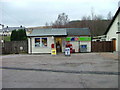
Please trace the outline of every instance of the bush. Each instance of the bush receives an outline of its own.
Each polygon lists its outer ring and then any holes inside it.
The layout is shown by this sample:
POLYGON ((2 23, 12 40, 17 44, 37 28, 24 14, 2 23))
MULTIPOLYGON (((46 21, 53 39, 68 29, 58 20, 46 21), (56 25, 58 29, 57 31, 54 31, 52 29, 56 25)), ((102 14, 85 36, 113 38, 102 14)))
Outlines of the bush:
POLYGON ((11 36, 11 41, 20 41, 27 40, 26 32, 25 29, 21 29, 17 30, 13 30, 11 36))

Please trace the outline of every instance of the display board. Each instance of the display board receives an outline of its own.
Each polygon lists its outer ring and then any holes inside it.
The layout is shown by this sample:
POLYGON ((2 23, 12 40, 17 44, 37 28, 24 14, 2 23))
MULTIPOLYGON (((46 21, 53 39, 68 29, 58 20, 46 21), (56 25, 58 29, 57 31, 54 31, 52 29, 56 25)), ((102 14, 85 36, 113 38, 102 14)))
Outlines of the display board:
POLYGON ((67 36, 66 41, 91 41, 91 37, 68 37, 67 36))
POLYGON ((51 53, 51 55, 56 55, 56 49, 54 48, 52 48, 51 53))

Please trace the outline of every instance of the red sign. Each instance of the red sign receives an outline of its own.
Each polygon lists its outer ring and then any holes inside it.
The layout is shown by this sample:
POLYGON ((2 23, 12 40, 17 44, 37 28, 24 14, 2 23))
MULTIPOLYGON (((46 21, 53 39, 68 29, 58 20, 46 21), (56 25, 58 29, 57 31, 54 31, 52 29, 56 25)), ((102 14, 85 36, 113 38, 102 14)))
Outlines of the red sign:
POLYGON ((75 39, 75 41, 78 41, 79 40, 76 36, 75 39))
POLYGON ((51 44, 51 48, 54 48, 54 44, 51 44))

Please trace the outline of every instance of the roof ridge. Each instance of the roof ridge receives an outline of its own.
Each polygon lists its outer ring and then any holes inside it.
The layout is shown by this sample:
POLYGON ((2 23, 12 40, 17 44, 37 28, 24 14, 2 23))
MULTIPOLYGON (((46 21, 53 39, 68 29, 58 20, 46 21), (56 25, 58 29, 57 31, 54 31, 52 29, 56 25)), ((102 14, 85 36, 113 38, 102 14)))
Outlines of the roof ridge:
POLYGON ((120 12, 120 7, 119 7, 115 14, 113 18, 106 31, 104 34, 105 36, 107 34, 110 28, 115 20, 117 16, 120 12))

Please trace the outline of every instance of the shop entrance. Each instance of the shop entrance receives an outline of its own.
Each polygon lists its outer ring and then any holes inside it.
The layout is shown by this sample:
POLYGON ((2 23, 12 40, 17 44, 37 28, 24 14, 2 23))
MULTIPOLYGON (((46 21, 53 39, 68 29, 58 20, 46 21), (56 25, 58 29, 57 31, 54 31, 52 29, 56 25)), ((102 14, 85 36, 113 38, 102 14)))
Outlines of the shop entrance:
POLYGON ((62 52, 62 38, 58 37, 55 38, 56 45, 56 49, 58 53, 61 52, 62 52))

